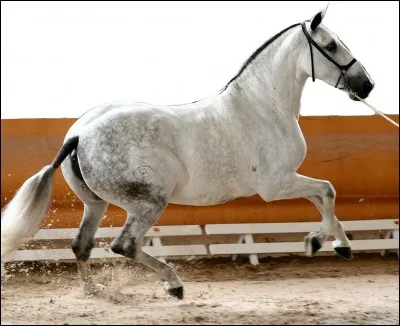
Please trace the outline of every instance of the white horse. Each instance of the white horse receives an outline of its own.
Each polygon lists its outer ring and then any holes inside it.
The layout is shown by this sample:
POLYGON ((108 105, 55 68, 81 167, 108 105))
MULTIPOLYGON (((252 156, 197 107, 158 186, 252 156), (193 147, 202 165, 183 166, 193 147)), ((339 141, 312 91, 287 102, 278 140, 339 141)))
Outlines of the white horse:
POLYGON ((183 299, 183 283, 171 266, 143 252, 141 246, 145 234, 156 222, 169 203, 188 205, 213 205, 256 194, 260 195, 266 202, 303 197, 315 204, 322 216, 321 229, 305 237, 306 255, 313 256, 331 234, 336 238, 332 246, 338 254, 348 259, 352 258, 351 245, 340 222, 335 215, 335 190, 329 181, 313 179, 296 173, 306 155, 306 144, 298 122, 302 91, 308 77, 317 78, 348 93, 354 101, 354 93, 365 99, 375 85, 362 65, 354 59, 349 50, 336 35, 321 25, 326 9, 319 12, 310 20, 290 26, 270 39, 254 52, 236 75, 219 93, 204 100, 182 105, 164 106, 141 103, 114 103, 101 105, 87 112, 69 129, 62 147, 53 162, 26 181, 2 213, 1 236, 1 261, 37 232, 49 209, 53 177, 56 169, 62 164, 62 172, 69 185, 84 204, 84 213, 78 234, 72 245, 77 261, 85 294, 96 293, 97 287, 92 281, 88 261, 93 244, 93 237, 110 202, 126 210, 127 220, 120 234, 110 245, 114 252, 133 259, 153 269, 164 282, 165 290, 174 297, 183 299))

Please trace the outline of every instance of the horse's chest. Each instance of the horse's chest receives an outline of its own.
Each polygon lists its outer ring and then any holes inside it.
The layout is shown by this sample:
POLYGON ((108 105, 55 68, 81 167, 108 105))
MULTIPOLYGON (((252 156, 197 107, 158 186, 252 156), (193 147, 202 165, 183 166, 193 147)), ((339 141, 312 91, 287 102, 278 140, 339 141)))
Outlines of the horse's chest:
POLYGON ((306 143, 303 134, 300 132, 296 132, 291 135, 288 141, 285 145, 281 147, 285 152, 286 160, 287 164, 294 169, 297 170, 304 160, 306 155, 307 149, 306 143))
POLYGON ((259 158, 262 165, 266 168, 279 167, 279 169, 297 170, 304 160, 306 155, 307 149, 306 143, 303 135, 297 124, 294 127, 286 128, 285 132, 276 132, 274 135, 266 134, 263 140, 260 141, 258 145, 259 151, 259 158))

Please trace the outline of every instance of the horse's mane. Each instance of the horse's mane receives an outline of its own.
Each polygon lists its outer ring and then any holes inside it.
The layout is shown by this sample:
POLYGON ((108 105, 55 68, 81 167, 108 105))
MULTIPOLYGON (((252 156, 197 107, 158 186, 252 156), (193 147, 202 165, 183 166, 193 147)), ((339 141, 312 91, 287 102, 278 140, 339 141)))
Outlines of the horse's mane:
POLYGON ((300 25, 300 23, 298 23, 290 26, 281 31, 269 39, 258 48, 245 62, 242 66, 238 73, 232 78, 220 92, 221 93, 226 90, 229 85, 240 76, 243 72, 250 64, 264 49, 278 38, 283 34, 290 29, 300 25))

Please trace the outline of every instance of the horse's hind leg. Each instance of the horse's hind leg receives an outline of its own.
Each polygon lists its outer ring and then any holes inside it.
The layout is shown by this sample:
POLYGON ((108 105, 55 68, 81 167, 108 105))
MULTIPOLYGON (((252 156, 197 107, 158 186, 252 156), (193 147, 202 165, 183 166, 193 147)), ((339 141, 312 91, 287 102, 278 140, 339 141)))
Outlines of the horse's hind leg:
POLYGON ((164 287, 169 294, 179 299, 183 299, 183 284, 173 268, 169 265, 150 255, 142 251, 143 239, 146 233, 157 220, 168 203, 166 200, 157 200, 151 199, 149 200, 134 200, 131 207, 127 209, 128 213, 127 220, 120 234, 111 244, 111 249, 116 253, 131 258, 140 263, 150 268, 165 282, 164 287))
POLYGON ((93 239, 102 218, 109 204, 101 200, 101 202, 84 204, 84 215, 77 235, 72 244, 72 249, 76 256, 79 272, 85 295, 95 294, 99 289, 99 285, 95 285, 92 280, 90 269, 90 265, 88 261, 93 245, 93 239))
POLYGON ((183 289, 183 283, 182 281, 171 266, 148 254, 144 252, 139 248, 137 246, 137 250, 135 260, 145 265, 150 268, 157 273, 160 278, 164 281, 164 288, 170 295, 179 299, 183 299, 184 294, 183 289))
POLYGON ((75 154, 74 153, 64 161, 62 165, 62 170, 65 178, 71 188, 82 201, 84 204, 84 211, 83 218, 80 225, 78 233, 72 244, 72 249, 75 254, 77 261, 78 268, 85 295, 95 294, 98 290, 98 286, 93 283, 90 270, 90 265, 88 261, 93 245, 93 239, 106 210, 108 206, 108 203, 101 199, 88 188, 81 175, 75 154))

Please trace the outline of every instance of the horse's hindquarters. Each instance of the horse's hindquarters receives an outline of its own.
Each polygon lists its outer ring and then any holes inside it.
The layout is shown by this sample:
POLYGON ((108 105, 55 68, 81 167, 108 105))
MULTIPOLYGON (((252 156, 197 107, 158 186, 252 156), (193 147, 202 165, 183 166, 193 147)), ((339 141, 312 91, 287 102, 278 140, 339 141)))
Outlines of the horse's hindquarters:
POLYGON ((180 169, 178 161, 170 151, 164 148, 141 148, 134 146, 121 146, 114 151, 108 146, 104 147, 92 138, 89 138, 78 147, 79 166, 81 167, 82 175, 88 186, 97 196, 106 201, 120 207, 125 208, 134 200, 155 200, 167 202, 176 184, 176 178, 180 169), (97 148, 97 150, 88 150, 88 148, 97 148))

